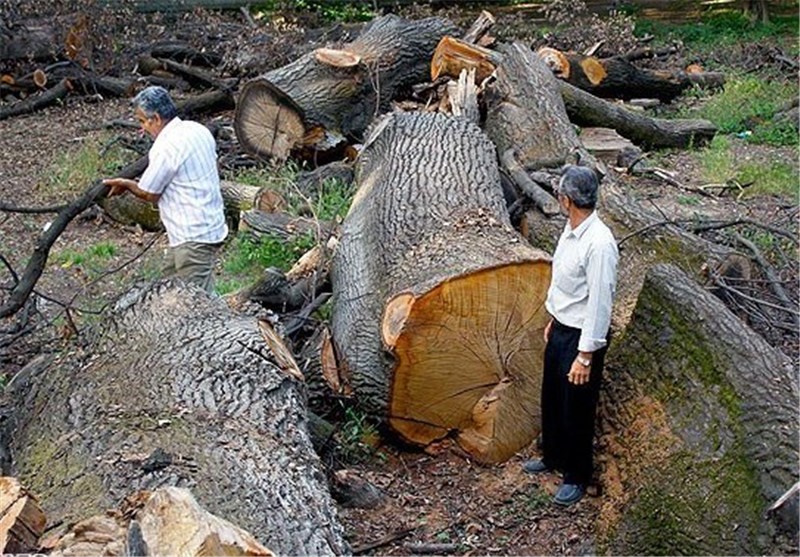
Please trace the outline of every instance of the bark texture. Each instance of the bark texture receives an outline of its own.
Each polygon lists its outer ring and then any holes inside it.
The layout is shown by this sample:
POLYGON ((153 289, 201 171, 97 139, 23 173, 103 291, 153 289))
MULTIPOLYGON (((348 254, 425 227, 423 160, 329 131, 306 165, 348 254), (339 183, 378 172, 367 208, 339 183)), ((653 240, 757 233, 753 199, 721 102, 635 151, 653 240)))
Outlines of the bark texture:
POLYGON ((387 115, 369 132, 357 171, 358 191, 343 225, 341 241, 335 254, 332 274, 334 305, 331 325, 340 368, 365 408, 388 417, 389 424, 407 440, 423 445, 452 434, 478 460, 502 461, 530 442, 537 433, 541 363, 541 331, 545 318, 543 303, 550 274, 548 255, 529 247, 509 224, 493 145, 475 124, 438 114, 414 114, 387 115))
POLYGON ((342 46, 340 50, 319 49, 246 84, 239 97, 235 119, 235 129, 240 142, 247 150, 260 155, 285 158, 291 150, 304 145, 322 149, 332 146, 344 136, 359 140, 374 116, 388 110, 391 102, 401 88, 426 80, 431 56, 442 36, 455 30, 452 24, 439 17, 410 22, 392 14, 371 21, 356 40, 342 46))
POLYGON ((568 118, 560 93, 558 83, 542 60, 525 45, 515 42, 504 51, 502 62, 496 69, 497 81, 486 91, 487 115, 485 131, 495 144, 500 154, 514 148, 517 162, 526 169, 530 170, 544 167, 558 167, 569 161, 574 161, 574 154, 579 153, 582 160, 592 159, 581 145, 576 133, 568 118))
POLYGON ((208 510, 243 527, 271 549, 282 554, 340 554, 348 551, 318 460, 308 437, 304 388, 284 350, 271 347, 255 319, 233 314, 221 300, 212 298, 195 288, 167 282, 130 296, 103 327, 88 355, 64 354, 51 363, 41 359, 25 368, 11 383, 14 411, 4 430, 18 476, 40 495, 50 521, 69 521, 113 507, 132 491, 153 489, 167 485, 190 487, 200 503, 208 510))
POLYGON ((766 509, 798 480, 798 374, 785 355, 770 346, 717 300, 676 267, 660 264, 649 271, 631 321, 622 338, 609 352, 609 380, 602 405, 606 461, 604 474, 608 503, 601 513, 601 522, 609 526, 609 550, 615 554, 769 554, 777 551, 771 542, 776 525, 790 533, 797 533, 797 504, 789 505, 778 520, 765 519, 766 509))

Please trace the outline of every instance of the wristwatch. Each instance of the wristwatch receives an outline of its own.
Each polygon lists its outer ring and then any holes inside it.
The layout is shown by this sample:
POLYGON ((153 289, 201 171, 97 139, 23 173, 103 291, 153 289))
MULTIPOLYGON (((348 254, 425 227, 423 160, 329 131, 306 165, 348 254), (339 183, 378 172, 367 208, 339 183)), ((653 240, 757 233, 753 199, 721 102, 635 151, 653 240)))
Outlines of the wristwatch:
POLYGON ((591 359, 581 357, 579 354, 576 358, 576 361, 584 367, 591 367, 592 363, 591 359))

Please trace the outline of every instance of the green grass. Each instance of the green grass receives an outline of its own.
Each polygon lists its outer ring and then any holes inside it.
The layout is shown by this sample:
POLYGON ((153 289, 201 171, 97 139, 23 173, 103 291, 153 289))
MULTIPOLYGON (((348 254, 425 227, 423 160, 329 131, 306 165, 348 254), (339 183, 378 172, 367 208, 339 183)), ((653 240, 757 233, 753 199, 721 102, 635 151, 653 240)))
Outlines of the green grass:
POLYGON ((797 37, 798 15, 785 16, 771 15, 769 24, 751 21, 741 10, 733 10, 721 11, 701 17, 699 21, 679 23, 641 19, 637 21, 636 31, 638 36, 653 35, 656 43, 665 43, 676 39, 682 41, 688 48, 702 50, 713 49, 723 45, 729 45, 745 42, 755 42, 774 37, 797 37))
POLYGON ((53 254, 53 262, 65 269, 74 268, 79 268, 85 272, 89 278, 95 276, 102 272, 110 259, 114 257, 118 252, 117 246, 110 242, 99 242, 81 250, 66 249, 53 254))
POLYGON ((301 12, 312 13, 319 16, 324 22, 349 22, 368 21, 376 16, 371 2, 352 0, 269 0, 256 5, 254 9, 256 14, 270 14, 290 12, 301 12))
POLYGON ((681 115, 685 117, 708 119, 719 127, 719 131, 724 134, 735 133, 743 134, 749 142, 781 146, 797 145, 799 140, 797 130, 788 120, 774 121, 775 114, 798 94, 797 82, 769 81, 750 76, 731 76, 721 91, 711 94, 699 108, 684 110, 681 115))
POLYGON ((53 192, 82 192, 96 180, 100 178, 114 176, 118 169, 131 160, 131 156, 118 145, 112 144, 106 148, 109 140, 102 138, 88 140, 76 146, 72 146, 64 150, 58 155, 49 172, 44 185, 53 192))
POLYGON ((287 271, 297 260, 302 255, 316 244, 315 238, 310 234, 304 235, 287 242, 275 236, 265 236, 256 241, 245 234, 239 234, 226 249, 223 258, 223 274, 217 281, 216 291, 222 295, 232 292, 256 281, 267 267, 274 267, 287 271))
POLYGON ((376 453, 375 447, 379 439, 378 429, 369 420, 366 414, 352 407, 346 407, 344 411, 344 418, 339 427, 336 436, 343 459, 350 464, 357 464, 370 460, 376 453))
POLYGON ((798 173, 791 165, 775 158, 758 161, 739 161, 734 153, 731 140, 723 136, 716 136, 707 148, 698 151, 697 155, 702 171, 702 179, 710 183, 724 183, 734 179, 743 185, 753 182, 753 186, 745 190, 747 195, 779 195, 793 197, 797 197, 798 181, 798 173))

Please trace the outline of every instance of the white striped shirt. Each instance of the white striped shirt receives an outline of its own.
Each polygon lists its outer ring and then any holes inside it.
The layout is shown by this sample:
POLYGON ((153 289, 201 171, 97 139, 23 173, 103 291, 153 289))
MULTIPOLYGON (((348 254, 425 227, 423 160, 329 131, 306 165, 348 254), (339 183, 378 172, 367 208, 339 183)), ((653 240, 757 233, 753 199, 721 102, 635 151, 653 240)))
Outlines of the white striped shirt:
POLYGON ((578 351, 594 352, 607 344, 606 336, 610 326, 612 302, 615 290, 618 253, 616 242, 610 230, 593 211, 582 223, 573 230, 568 221, 559 240, 552 262, 553 268, 552 279, 546 302, 546 309, 559 323, 582 330, 578 345, 578 351))
POLYGON ((215 140, 207 128, 201 124, 176 117, 169 121, 157 136, 149 152, 149 163, 138 184, 139 188, 147 192, 161 195, 158 204, 160 217, 166 229, 171 247, 188 242, 215 244, 223 241, 229 231, 225 221, 217 164, 215 140))

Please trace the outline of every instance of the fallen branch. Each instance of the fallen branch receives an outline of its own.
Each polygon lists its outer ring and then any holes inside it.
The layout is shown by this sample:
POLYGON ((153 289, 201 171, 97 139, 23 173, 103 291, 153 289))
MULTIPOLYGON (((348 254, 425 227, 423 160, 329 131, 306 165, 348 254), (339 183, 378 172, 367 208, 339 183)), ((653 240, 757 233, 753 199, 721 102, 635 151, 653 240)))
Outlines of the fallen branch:
MULTIPOLYGON (((97 200, 106 197, 110 188, 102 183, 99 178, 80 197, 69 204, 60 212, 51 225, 40 237, 33 253, 19 281, 12 291, 7 301, 0 308, 0 318, 4 318, 14 314, 22 307, 34 288, 44 269, 52 246, 71 221, 90 206, 97 200)), ((142 173, 149 163, 147 157, 143 157, 125 167, 117 175, 124 178, 134 178, 142 173)))
POLYGON ((411 528, 403 529, 387 535, 377 541, 361 545, 353 548, 352 553, 356 555, 362 554, 375 549, 383 547, 406 537, 416 530, 416 526, 411 528))
POLYGON ((800 243, 796 235, 777 227, 755 221, 751 219, 742 218, 729 221, 718 221, 705 224, 697 224, 692 227, 692 232, 698 232, 721 229, 733 226, 742 225, 748 225, 760 228, 788 239, 798 246, 800 243))
POLYGON ((57 213, 66 208, 66 205, 57 205, 41 207, 21 207, 0 203, 0 212, 24 214, 38 214, 57 213))
POLYGON ((508 149, 501 157, 501 162, 503 166, 513 180, 520 188, 536 205, 545 215, 552 216, 559 213, 559 206, 557 200, 548 193, 530 178, 526 172, 516 160, 513 149, 508 149))

